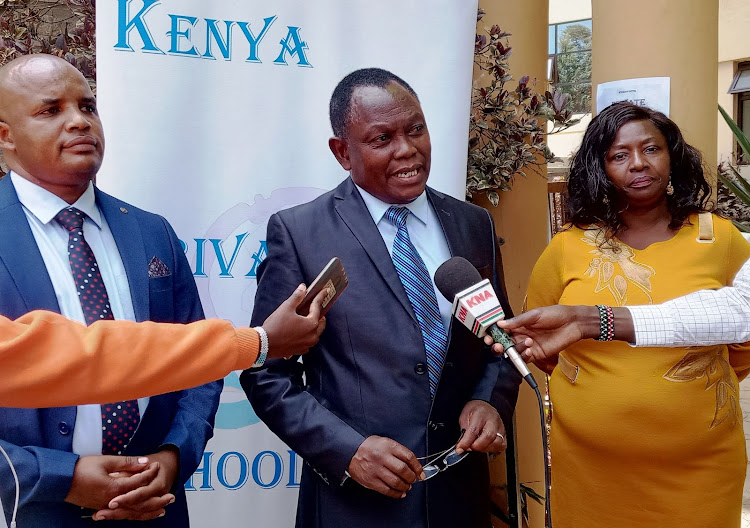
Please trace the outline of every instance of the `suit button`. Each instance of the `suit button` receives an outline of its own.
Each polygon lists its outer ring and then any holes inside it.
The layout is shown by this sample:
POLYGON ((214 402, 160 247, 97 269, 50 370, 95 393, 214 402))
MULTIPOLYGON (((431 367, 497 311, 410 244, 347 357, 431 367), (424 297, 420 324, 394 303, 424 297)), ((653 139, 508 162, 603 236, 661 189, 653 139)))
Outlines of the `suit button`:
POLYGON ((420 375, 424 375, 427 371, 427 366, 423 363, 417 363, 415 366, 414 370, 416 374, 420 375))
POLYGON ((70 432, 70 428, 66 422, 60 422, 58 426, 58 429, 61 435, 68 435, 70 432))

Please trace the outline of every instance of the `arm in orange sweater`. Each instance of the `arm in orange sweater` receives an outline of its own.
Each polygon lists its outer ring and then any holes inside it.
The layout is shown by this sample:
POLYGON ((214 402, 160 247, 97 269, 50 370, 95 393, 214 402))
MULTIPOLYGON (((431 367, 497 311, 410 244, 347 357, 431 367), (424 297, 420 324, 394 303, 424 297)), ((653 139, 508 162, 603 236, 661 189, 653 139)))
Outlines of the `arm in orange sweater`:
MULTIPOLYGON (((165 323, 118 321, 99 321, 88 327, 51 312, 34 311, 14 321, 0 316, 0 405, 14 407, 49 407, 130 399, 184 389, 222 378, 232 371, 249 368, 257 358, 260 346, 258 333, 250 328, 235 328, 228 322, 216 319, 200 321, 185 325, 165 323)), ((304 296, 304 288, 299 288, 263 323, 269 339, 269 357, 281 357, 303 353, 316 342, 325 325, 319 314, 319 298, 306 317, 298 316, 294 310, 304 296)))
POLYGON ((248 328, 235 330, 230 323, 219 320, 200 321, 189 325, 122 321, 100 321, 88 328, 54 313, 37 311, 29 313, 14 321, 0 317, 0 369, 3 373, 0 383, 0 405, 21 407, 63 406, 140 397, 178 390, 220 379, 235 369, 248 368, 256 360, 259 349, 258 332, 248 328))

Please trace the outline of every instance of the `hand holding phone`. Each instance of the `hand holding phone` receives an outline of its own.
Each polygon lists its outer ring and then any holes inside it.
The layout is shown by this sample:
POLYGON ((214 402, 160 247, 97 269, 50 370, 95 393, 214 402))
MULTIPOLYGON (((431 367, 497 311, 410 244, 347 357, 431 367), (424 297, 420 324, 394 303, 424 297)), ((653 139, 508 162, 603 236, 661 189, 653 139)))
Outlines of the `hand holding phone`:
POLYGON ((297 308, 297 313, 301 315, 308 315, 311 303, 318 293, 325 289, 327 293, 321 305, 321 316, 325 315, 332 305, 348 284, 348 279, 342 263, 338 257, 333 257, 308 287, 307 292, 304 298, 297 308))

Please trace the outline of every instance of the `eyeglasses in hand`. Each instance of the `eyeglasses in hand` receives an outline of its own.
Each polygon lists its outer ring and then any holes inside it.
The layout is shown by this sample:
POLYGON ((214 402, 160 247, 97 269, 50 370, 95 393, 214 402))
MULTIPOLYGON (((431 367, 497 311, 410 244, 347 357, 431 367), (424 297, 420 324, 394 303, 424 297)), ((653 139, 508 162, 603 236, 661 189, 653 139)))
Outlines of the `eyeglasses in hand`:
POLYGON ((445 470, 463 460, 470 452, 465 451, 460 454, 456 453, 456 447, 466 430, 462 430, 458 441, 450 448, 442 452, 424 457, 418 457, 421 459, 427 459, 427 461, 423 466, 423 470, 426 476, 422 481, 428 480, 436 475, 440 472, 445 470))

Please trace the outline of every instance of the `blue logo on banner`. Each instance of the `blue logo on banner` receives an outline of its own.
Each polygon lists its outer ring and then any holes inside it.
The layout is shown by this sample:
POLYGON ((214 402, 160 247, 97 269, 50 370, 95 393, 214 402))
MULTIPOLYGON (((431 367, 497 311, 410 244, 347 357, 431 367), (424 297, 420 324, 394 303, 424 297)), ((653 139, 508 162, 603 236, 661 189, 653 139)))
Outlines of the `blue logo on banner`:
MULTIPOLYGON (((238 27, 244 39, 241 45, 241 51, 247 54, 244 62, 261 63, 261 44, 278 17, 272 16, 264 18, 262 29, 258 30, 260 24, 256 24, 254 32, 250 22, 211 19, 185 15, 167 14, 170 30, 165 33, 169 38, 167 55, 200 58, 215 60, 219 54, 226 62, 232 60, 234 48, 233 30, 238 27)), ((118 0, 117 21, 117 42, 114 46, 114 50, 136 52, 130 42, 136 34, 140 42, 142 52, 165 55, 163 43, 161 49, 155 41, 150 30, 146 16, 154 7, 160 4, 161 0, 118 0)), ((287 60, 295 59, 298 67, 312 67, 307 57, 308 44, 301 38, 301 27, 291 25, 286 27, 286 33, 278 42, 278 47, 270 52, 275 58, 272 63, 279 65, 288 65, 287 60)))

